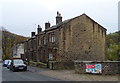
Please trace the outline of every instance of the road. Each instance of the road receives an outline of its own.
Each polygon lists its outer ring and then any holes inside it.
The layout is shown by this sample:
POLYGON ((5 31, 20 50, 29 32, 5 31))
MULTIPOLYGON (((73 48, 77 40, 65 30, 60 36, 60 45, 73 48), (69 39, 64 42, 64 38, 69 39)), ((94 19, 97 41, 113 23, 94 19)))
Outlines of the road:
POLYGON ((38 74, 34 72, 32 72, 28 70, 29 71, 25 71, 13 72, 11 71, 5 67, 2 67, 2 81, 62 81, 60 80, 55 78, 51 78, 51 77, 40 74, 38 74))
MULTIPOLYGON (((67 81, 105 81, 105 82, 106 83, 106 81, 114 81, 118 81, 118 75, 104 75, 106 76, 98 75, 82 74, 75 74, 73 70, 51 70, 43 68, 40 68, 28 66, 28 71, 13 72, 8 69, 4 67, 1 67, 2 71, 2 80, 5 81, 25 81, 25 83, 26 83, 26 80, 29 83, 31 81, 37 81, 35 82, 39 81, 37 82, 42 81, 64 81, 62 82, 67 81), (60 79, 62 80, 59 80, 60 79)), ((116 82, 112 82, 114 83, 116 82)))

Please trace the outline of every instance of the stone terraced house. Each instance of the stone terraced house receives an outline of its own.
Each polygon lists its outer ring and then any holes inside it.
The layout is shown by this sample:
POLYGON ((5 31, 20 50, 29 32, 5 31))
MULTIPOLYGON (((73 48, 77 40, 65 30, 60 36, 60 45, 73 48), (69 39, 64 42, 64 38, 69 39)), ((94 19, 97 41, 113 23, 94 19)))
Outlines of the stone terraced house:
POLYGON ((68 61, 72 60, 91 61, 103 61, 105 60, 106 50, 105 44, 106 34, 106 29, 95 21, 85 14, 63 21, 62 22, 62 17, 60 13, 58 12, 57 11, 56 21, 56 25, 50 26, 50 24, 49 22, 45 23, 45 29, 43 32, 42 29, 38 24, 37 32, 38 31, 36 35, 35 32, 32 32, 32 34, 31 38, 25 41, 24 45, 25 45, 24 49, 25 53, 25 57, 30 61, 44 62, 45 63, 52 60, 57 61, 68 61))

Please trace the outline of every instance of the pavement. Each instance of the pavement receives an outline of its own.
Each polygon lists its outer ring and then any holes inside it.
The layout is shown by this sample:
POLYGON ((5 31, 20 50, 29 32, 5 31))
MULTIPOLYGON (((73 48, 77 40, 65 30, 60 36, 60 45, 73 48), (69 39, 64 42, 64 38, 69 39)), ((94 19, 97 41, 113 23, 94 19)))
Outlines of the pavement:
POLYGON ((63 80, 68 81, 119 81, 119 78, 118 77, 120 76, 116 75, 98 75, 84 74, 75 74, 75 71, 73 70, 53 70, 41 68, 33 67, 29 66, 28 69, 29 71, 38 73, 39 74, 47 76, 54 78, 63 80))

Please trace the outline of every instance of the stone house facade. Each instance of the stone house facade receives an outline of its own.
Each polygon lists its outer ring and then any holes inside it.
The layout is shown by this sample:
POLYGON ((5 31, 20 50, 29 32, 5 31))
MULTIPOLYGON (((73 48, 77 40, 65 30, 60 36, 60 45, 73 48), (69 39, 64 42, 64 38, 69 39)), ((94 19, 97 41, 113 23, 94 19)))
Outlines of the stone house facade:
POLYGON ((11 58, 20 58, 24 59, 24 42, 19 42, 21 43, 18 43, 11 48, 11 58))
POLYGON ((51 60, 58 61, 69 61, 73 60, 90 61, 101 61, 105 60, 106 49, 105 44, 106 33, 106 29, 95 21, 85 14, 83 14, 74 18, 69 19, 64 21, 62 21, 62 17, 60 13, 58 12, 57 11, 56 21, 56 25, 50 26, 50 24, 49 22, 45 23, 45 29, 43 32, 42 29, 38 24, 38 32, 35 36, 35 32, 32 32, 32 37, 29 39, 25 41, 25 54, 26 58, 33 61, 47 62, 51 60))

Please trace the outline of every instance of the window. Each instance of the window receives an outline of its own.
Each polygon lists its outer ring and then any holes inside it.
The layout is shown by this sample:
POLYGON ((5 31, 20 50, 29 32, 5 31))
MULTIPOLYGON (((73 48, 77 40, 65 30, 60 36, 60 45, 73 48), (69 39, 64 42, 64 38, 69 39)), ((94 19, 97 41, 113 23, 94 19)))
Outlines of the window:
POLYGON ((53 58, 53 56, 50 52, 49 54, 49 60, 52 60, 53 58))
POLYGON ((35 39, 33 40, 34 48, 36 48, 36 40, 35 39))
POLYGON ((41 39, 38 40, 38 44, 40 47, 41 43, 41 39))
POLYGON ((23 60, 14 60, 14 64, 23 64, 23 60))
POLYGON ((55 42, 55 35, 53 33, 51 37, 53 37, 51 39, 53 40, 50 42, 55 42))
POLYGON ((46 41, 46 37, 44 35, 43 40, 45 46, 47 42, 46 41))
POLYGON ((55 42, 55 36, 54 32, 50 34, 49 37, 49 42, 53 42, 51 43, 55 42))

